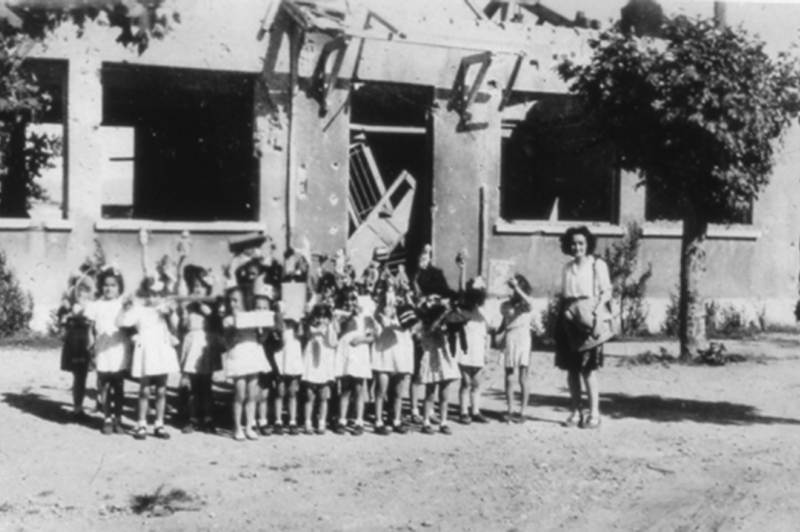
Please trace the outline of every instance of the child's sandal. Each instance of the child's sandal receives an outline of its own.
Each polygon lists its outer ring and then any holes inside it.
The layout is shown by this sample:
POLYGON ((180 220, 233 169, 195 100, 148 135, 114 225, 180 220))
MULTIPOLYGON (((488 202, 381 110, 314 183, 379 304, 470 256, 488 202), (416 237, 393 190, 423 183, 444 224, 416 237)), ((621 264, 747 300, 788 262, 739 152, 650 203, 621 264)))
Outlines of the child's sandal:
POLYGON ((569 416, 562 424, 562 426, 570 428, 573 427, 583 427, 583 418, 582 414, 578 412, 575 412, 569 416))
POLYGON ((471 424, 472 420, 468 414, 464 413, 465 414, 461 414, 459 418, 459 422, 462 424, 467 425, 471 424))
POLYGON ((299 435, 300 431, 297 425, 290 425, 288 431, 289 435, 294 436, 299 435))
POLYGON ((432 426, 430 425, 424 425, 421 430, 421 433, 430 435, 434 434, 434 430, 432 426))
POLYGON ((279 436, 284 434, 284 429, 282 424, 275 424, 273 432, 274 434, 279 436))
POLYGON ((246 440, 245 433, 241 430, 240 430, 235 433, 234 438, 235 441, 242 442, 246 440))
POLYGON ((314 430, 314 434, 319 435, 325 435, 326 433, 326 429, 322 427, 319 427, 314 430))
POLYGON ((401 434, 405 434, 408 432, 408 428, 405 424, 399 423, 395 425, 394 425, 393 429, 395 433, 401 434))
POLYGON ((145 440, 147 436, 147 431, 145 427, 143 426, 139 426, 134 430, 133 435, 134 439, 139 440, 145 440))
POLYGON ((386 425, 381 425, 376 427, 374 432, 379 435, 389 435, 390 431, 386 425))
POLYGON ((449 426, 445 424, 440 426, 440 432, 443 434, 447 435, 451 435, 452 433, 452 431, 449 426))
POLYGON ((162 425, 154 429, 154 435, 155 437, 161 439, 168 440, 172 437, 171 436, 162 425))
POLYGON ((601 418, 589 415, 586 419, 581 426, 581 428, 586 429, 599 429, 601 425, 601 418))
POLYGON ((259 436, 257 432, 251 428, 249 428, 245 430, 245 435, 247 439, 251 440, 255 440, 259 439, 259 436))

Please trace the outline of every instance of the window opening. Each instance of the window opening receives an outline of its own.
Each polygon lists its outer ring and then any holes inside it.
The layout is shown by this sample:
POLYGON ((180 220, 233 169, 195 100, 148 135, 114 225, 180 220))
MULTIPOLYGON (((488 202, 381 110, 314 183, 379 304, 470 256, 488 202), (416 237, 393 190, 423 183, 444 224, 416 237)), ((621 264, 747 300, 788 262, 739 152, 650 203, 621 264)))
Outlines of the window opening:
POLYGON ((258 167, 254 152, 253 94, 255 77, 250 74, 213 72, 182 69, 106 64, 103 68, 103 141, 105 163, 103 213, 104 218, 128 218, 170 221, 249 221, 258 219, 258 167))
POLYGON ((617 191, 619 175, 615 154, 611 143, 602 137, 586 118, 576 100, 570 97, 554 96, 533 100, 523 119, 516 121, 504 120, 501 153, 501 217, 508 220, 532 220, 598 222, 614 222, 617 215, 617 191))

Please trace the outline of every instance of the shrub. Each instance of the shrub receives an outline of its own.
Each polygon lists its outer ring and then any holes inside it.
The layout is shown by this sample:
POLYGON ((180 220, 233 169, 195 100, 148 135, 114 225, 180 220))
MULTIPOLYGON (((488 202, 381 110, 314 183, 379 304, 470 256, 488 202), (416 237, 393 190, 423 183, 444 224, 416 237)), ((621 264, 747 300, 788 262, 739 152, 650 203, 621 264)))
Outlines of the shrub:
POLYGON ((15 273, 8 265, 6 253, 0 249, 0 337, 9 337, 27 331, 33 314, 33 302, 30 294, 21 288, 15 273))
POLYGON ((665 335, 671 337, 677 337, 679 330, 679 297, 674 293, 670 295, 670 302, 666 310, 666 315, 660 331, 665 335))
POLYGON ((652 276, 652 265, 648 264, 647 268, 639 274, 639 259, 642 231, 638 223, 632 222, 627 225, 622 239, 605 250, 604 259, 608 266, 612 286, 613 298, 619 303, 620 321, 620 332, 624 335, 634 335, 646 331, 647 308, 645 302, 646 285, 652 276))
POLYGON ((554 340, 559 310, 561 306, 562 294, 555 294, 549 298, 546 308, 542 310, 540 317, 540 325, 534 328, 533 335, 535 342, 540 344, 549 343, 554 340))
POLYGON ((705 319, 707 336, 726 337, 746 335, 758 332, 759 325, 746 319, 744 311, 729 304, 724 306, 718 302, 712 300, 706 302, 705 307, 706 312, 705 319))

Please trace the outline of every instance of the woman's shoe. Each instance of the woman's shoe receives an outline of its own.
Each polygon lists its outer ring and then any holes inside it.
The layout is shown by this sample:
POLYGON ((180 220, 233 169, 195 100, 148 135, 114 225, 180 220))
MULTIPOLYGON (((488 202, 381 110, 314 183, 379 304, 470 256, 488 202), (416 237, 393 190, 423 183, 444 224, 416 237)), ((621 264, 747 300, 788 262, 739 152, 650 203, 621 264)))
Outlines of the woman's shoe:
POLYGON ((598 416, 593 416, 589 415, 586 419, 580 428, 587 429, 599 429, 601 425, 601 418, 598 416))
POLYGON ((576 427, 582 427, 583 423, 583 415, 579 412, 573 412, 562 424, 563 427, 569 427, 567 428, 576 427))

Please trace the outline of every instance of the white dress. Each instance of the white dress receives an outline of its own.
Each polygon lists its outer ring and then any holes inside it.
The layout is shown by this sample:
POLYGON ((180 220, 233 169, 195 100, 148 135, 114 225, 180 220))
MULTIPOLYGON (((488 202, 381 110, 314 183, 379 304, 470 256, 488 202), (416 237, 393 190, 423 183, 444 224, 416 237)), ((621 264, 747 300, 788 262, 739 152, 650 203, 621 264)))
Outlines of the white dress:
MULTIPOLYGON (((318 335, 313 335, 308 341, 303 352, 304 368, 302 379, 305 382, 313 384, 326 384, 332 382, 336 376, 335 371, 336 347, 329 343, 329 336, 334 335, 335 339, 335 332, 328 331, 328 334, 318 335)), ((330 323, 327 327, 334 327, 330 323)))
POLYGON ((122 308, 121 298, 110 300, 101 299, 88 303, 85 314, 88 319, 93 322, 96 336, 95 340, 96 356, 96 370, 101 373, 113 373, 128 370, 131 362, 131 343, 129 338, 116 324, 122 308))
POLYGON ((489 338, 488 332, 489 328, 488 323, 480 308, 471 311, 465 310, 461 312, 468 318, 464 325, 464 331, 466 339, 466 349, 460 352, 458 361, 461 366, 483 368, 486 362, 486 354, 488 350, 489 338))
POLYGON ((420 337, 420 342, 423 352, 422 359, 420 363, 419 384, 434 384, 439 382, 460 379, 461 375, 456 359, 450 352, 447 343, 445 332, 437 329, 436 331, 424 331, 420 337))
POLYGON ((120 325, 124 327, 136 327, 137 333, 134 345, 131 367, 131 375, 136 378, 166 375, 179 372, 178 356, 175 347, 177 341, 170 332, 164 317, 154 307, 134 306, 121 314, 120 325))
POLYGON ((205 375, 212 374, 216 368, 215 362, 224 350, 224 343, 218 335, 209 331, 206 317, 196 312, 188 312, 185 319, 187 330, 182 340, 180 361, 181 369, 184 373, 205 375))
POLYGON ((359 314, 350 321, 351 328, 340 337, 336 357, 337 364, 336 369, 336 377, 346 376, 364 379, 370 379, 372 375, 372 344, 364 343, 353 346, 351 341, 366 334, 368 330, 376 331, 375 323, 372 317, 359 314))
POLYGON ((526 367, 530 365, 531 352, 532 348, 531 327, 533 312, 522 310, 522 304, 514 304, 510 301, 505 301, 501 306, 501 312, 505 321, 505 339, 504 356, 506 368, 516 368, 522 366, 526 367))
POLYGON ((305 367, 303 356, 303 351, 301 343, 297 336, 294 327, 287 325, 283 332, 283 348, 274 355, 276 365, 281 376, 294 377, 303 375, 305 367))
POLYGON ((410 332, 402 329, 397 318, 390 318, 381 316, 382 323, 372 351, 372 371, 396 374, 412 374, 414 367, 414 349, 413 340, 410 332))
POLYGON ((259 343, 256 329, 233 329, 228 335, 228 351, 226 357, 226 377, 233 378, 272 372, 262 345, 259 343))

